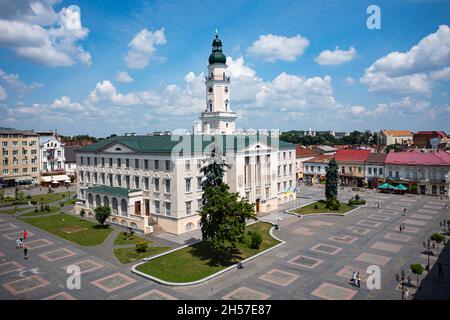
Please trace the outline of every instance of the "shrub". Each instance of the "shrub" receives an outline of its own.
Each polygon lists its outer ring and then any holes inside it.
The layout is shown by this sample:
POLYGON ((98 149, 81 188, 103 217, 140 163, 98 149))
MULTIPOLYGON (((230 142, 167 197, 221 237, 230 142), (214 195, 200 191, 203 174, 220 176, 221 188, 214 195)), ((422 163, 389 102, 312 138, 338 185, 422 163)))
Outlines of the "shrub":
POLYGON ((419 276, 423 273, 424 269, 424 268, 421 264, 415 263, 417 264, 411 264, 410 267, 411 271, 415 274, 417 275, 417 286, 419 283, 419 276))
POLYGON ((60 207, 63 207, 64 205, 64 203, 60 203, 60 207))
POLYGON ((34 212, 39 212, 37 206, 36 206, 34 210, 34 212))
POLYGON ((107 206, 99 206, 94 209, 96 221, 97 220, 101 226, 103 226, 106 220, 111 214, 111 207, 107 206))
POLYGON ((360 198, 359 194, 356 194, 355 196, 355 200, 358 200, 356 201, 360 200, 360 198))
POLYGON ((85 215, 85 210, 83 209, 81 209, 79 215, 80 213, 81 218, 83 219, 85 215))
POLYGON ((32 199, 32 196, 31 195, 27 195, 26 198, 27 199, 32 199))
POLYGON ((31 203, 31 204, 35 206, 37 203, 37 201, 33 200, 29 202, 31 203))
POLYGON ((442 234, 438 233, 435 233, 431 235, 430 239, 437 242, 437 243, 441 243, 444 239, 444 236, 442 234))
POLYGON ((313 208, 317 210, 318 208, 319 210, 318 204, 315 204, 313 208))
POLYGON ((340 202, 334 197, 333 197, 328 200, 327 199, 326 207, 327 209, 332 210, 339 210, 340 208, 340 202))
POLYGON ((366 204, 366 200, 361 199, 357 200, 351 199, 348 201, 348 205, 362 205, 366 204))
POLYGON ((250 238, 250 248, 255 249, 259 249, 260 246, 262 242, 262 238, 261 234, 255 231, 256 232, 249 232, 250 238))
POLYGON ((140 253, 141 252, 146 252, 148 247, 147 243, 143 243, 136 245, 135 249, 136 251, 136 252, 140 253))

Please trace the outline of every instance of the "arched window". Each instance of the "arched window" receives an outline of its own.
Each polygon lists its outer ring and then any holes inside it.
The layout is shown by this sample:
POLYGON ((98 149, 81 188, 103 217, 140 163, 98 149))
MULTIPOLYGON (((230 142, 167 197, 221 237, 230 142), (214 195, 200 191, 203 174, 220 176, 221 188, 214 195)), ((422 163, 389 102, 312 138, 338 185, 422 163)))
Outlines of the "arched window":
POLYGON ((94 195, 90 194, 88 196, 88 207, 92 209, 93 207, 93 196, 94 195))
POLYGON ((116 214, 117 216, 118 212, 118 200, 115 198, 113 198, 112 201, 112 208, 113 214, 116 214))
POLYGON ((109 198, 106 196, 104 196, 103 200, 104 206, 110 206, 109 202, 109 198))
POLYGON ((212 112, 212 102, 210 99, 208 102, 209 107, 209 111, 212 112))
POLYGON ((229 100, 227 99, 225 102, 225 110, 228 111, 229 100))
POLYGON ((101 206, 101 199, 100 195, 96 195, 96 200, 95 201, 96 203, 96 207, 101 206))
POLYGON ((208 90, 209 93, 212 93, 213 91, 213 87, 209 87, 208 90))
POLYGON ((122 199, 121 202, 121 213, 123 216, 127 216, 127 203, 125 199, 122 199))
POLYGON ((225 80, 225 73, 223 73, 223 80, 225 80))

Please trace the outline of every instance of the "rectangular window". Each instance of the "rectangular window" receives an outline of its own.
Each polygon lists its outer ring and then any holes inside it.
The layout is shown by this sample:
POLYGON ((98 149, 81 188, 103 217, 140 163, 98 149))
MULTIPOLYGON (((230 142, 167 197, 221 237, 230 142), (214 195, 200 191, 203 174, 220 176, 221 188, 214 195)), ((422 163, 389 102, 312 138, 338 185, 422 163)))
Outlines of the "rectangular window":
POLYGON ((148 159, 145 159, 144 162, 144 169, 147 169, 145 170, 149 169, 149 163, 148 159))
POLYGON ((159 170, 159 160, 154 160, 154 168, 155 170, 159 170))
POLYGON ((197 177, 197 190, 200 191, 202 190, 202 177, 197 177))
POLYGON ((104 168, 105 164, 105 158, 102 157, 101 160, 101 166, 103 166, 104 168))
POLYGON ((113 165, 113 159, 111 158, 109 158, 109 167, 112 167, 113 165))
POLYGON ((101 184, 105 185, 105 173, 101 173, 101 184))
POLYGON ((141 215, 141 202, 139 201, 135 201, 135 215, 141 215))
POLYGON ((150 178, 146 177, 144 179, 144 188, 145 190, 149 190, 149 179, 150 178))
POLYGON ((80 165, 84 165, 84 157, 80 157, 80 165))
POLYGON ((281 183, 277 183, 278 192, 280 193, 281 191, 281 183))
POLYGON ((154 203, 155 209, 155 213, 159 214, 160 212, 160 201, 155 200, 154 203))
POLYGON ((135 159, 135 164, 134 165, 135 169, 139 169, 139 159, 135 159))
POLYGON ((97 184, 98 183, 98 179, 97 172, 94 172, 93 175, 94 179, 94 183, 97 184))
POLYGON ((202 166, 202 161, 203 160, 199 159, 197 161, 197 169, 200 169, 202 166))
POLYGON ((191 210, 192 205, 192 201, 186 201, 186 215, 191 215, 192 213, 192 208, 191 210))
POLYGON ((169 202, 165 202, 165 214, 169 216, 171 215, 171 203, 169 202))
POLYGON ((117 186, 121 187, 121 181, 122 179, 120 174, 117 174, 116 178, 117 180, 117 186))
POLYGON ((169 193, 171 192, 170 187, 170 179, 165 179, 164 182, 165 189, 165 193, 169 193))
POLYGON ((97 166, 98 164, 98 158, 96 157, 94 157, 94 165, 97 166))
POLYGON ((9 170, 7 169, 3 169, 3 174, 5 175, 9 174, 9 170))
POLYGON ((126 188, 130 189, 130 176, 126 175, 125 178, 126 188))
POLYGON ((112 186, 113 186, 113 174, 109 174, 108 177, 109 175, 109 185, 112 186))
POLYGON ((372 173, 372 168, 370 167, 369 166, 368 171, 369 175, 373 174, 372 173))
POLYGON ((201 210, 202 206, 202 199, 198 199, 197 202, 198 210, 201 210))
POLYGON ((159 192, 160 190, 160 185, 159 178, 154 178, 154 186, 155 192, 159 192))
POLYGON ((190 193, 191 191, 191 183, 192 179, 190 178, 186 179, 184 180, 186 180, 185 185, 186 183, 186 193, 190 193))
POLYGON ((89 166, 91 162, 90 159, 90 157, 87 157, 87 165, 89 166))
POLYGON ((125 167, 128 168, 130 167, 130 163, 129 159, 124 160, 126 161, 125 167))
POLYGON ((135 176, 134 179, 135 189, 139 189, 139 176, 135 176))
POLYGON ((185 170, 190 170, 190 160, 185 160, 185 170))
POLYGON ((379 168, 378 172, 379 170, 379 175, 382 175, 383 174, 383 170, 384 169, 380 168, 379 168))
POLYGON ((165 160, 165 169, 166 171, 170 171, 171 169, 171 161, 169 160, 165 160))
POLYGON ((119 158, 115 161, 117 162, 117 167, 121 167, 122 165, 121 158, 119 158))

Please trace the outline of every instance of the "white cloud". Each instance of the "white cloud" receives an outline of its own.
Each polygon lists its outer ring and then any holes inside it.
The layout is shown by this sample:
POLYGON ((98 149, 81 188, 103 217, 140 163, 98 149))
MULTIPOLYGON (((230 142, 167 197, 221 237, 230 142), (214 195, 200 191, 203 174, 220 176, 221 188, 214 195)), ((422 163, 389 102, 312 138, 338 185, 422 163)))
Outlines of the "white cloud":
POLYGON ((26 84, 22 81, 20 79, 18 74, 9 74, 4 71, 5 70, 0 69, 0 79, 5 82, 8 86, 14 90, 21 96, 23 96, 27 94, 33 90, 43 87, 42 83, 35 82, 29 85, 26 84))
POLYGON ((337 65, 353 60, 356 56, 356 51, 354 47, 351 47, 347 50, 341 50, 337 45, 334 51, 326 50, 322 51, 315 59, 316 63, 320 64, 321 65, 337 65))
POLYGON ((57 1, 40 1, 22 0, 8 4, 9 14, 0 15, 0 46, 7 47, 13 51, 19 56, 34 62, 40 64, 52 67, 74 65, 77 61, 87 65, 91 64, 91 56, 77 43, 87 37, 89 31, 82 26, 80 10, 78 6, 72 5, 68 7, 64 7, 58 12, 54 11, 53 6, 57 1))
POLYGON ((436 32, 428 35, 406 52, 392 52, 374 62, 370 67, 365 70, 365 75, 359 80, 368 87, 369 91, 389 91, 402 94, 406 93, 431 94, 434 81, 443 79, 448 77, 447 68, 450 64, 450 28, 446 25, 441 25, 436 32))
POLYGON ((258 40, 255 41, 247 50, 250 55, 260 57, 264 60, 270 62, 274 62, 278 60, 287 61, 294 61, 301 56, 309 45, 309 40, 306 38, 299 35, 291 37, 282 36, 270 34, 265 35, 260 35, 258 40))
POLYGON ((107 80, 97 83, 95 89, 91 91, 88 97, 88 101, 94 103, 102 102, 111 103, 115 105, 122 106, 126 106, 135 105, 140 102, 139 98, 133 93, 124 94, 117 92, 117 90, 110 80, 107 80))
POLYGON ((7 98, 7 94, 5 89, 1 86, 0 87, 0 101, 2 101, 6 99, 7 98))
POLYGON ((354 84, 355 81, 353 77, 346 77, 345 79, 345 83, 350 86, 354 84))
POLYGON ((448 67, 446 67, 440 70, 434 71, 430 73, 430 78, 434 80, 441 80, 446 81, 450 80, 450 66, 448 67))
POLYGON ((117 82, 122 83, 130 83, 134 82, 134 79, 127 73, 129 72, 124 71, 120 71, 116 74, 115 78, 117 82))
POLYGON ((54 101, 51 106, 55 109, 60 109, 64 111, 76 112, 80 112, 85 110, 85 107, 79 103, 72 102, 70 98, 71 97, 64 96, 59 99, 54 100, 54 101))
POLYGON ((352 114, 357 115, 363 114, 365 111, 365 107, 361 106, 353 106, 349 109, 351 109, 352 114))
POLYGON ((154 32, 149 31, 146 29, 141 30, 140 32, 136 34, 128 45, 130 49, 126 57, 127 67, 134 69, 142 69, 146 67, 156 51, 156 45, 162 45, 167 42, 165 36, 164 31, 164 27, 154 32))

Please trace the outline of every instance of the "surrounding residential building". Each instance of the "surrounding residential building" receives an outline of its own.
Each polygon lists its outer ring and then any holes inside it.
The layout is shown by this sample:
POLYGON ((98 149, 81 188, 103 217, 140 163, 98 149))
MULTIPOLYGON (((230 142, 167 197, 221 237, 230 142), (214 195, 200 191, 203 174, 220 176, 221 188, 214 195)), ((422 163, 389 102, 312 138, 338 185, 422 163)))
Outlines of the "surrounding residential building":
POLYGON ((431 152, 427 153, 415 152, 392 152, 387 155, 385 162, 386 179, 390 182, 401 183, 407 186, 411 192, 420 194, 439 195, 445 195, 450 196, 449 188, 450 162, 450 154, 446 152, 431 152))
POLYGON ((385 182, 385 162, 387 155, 386 153, 369 153, 368 157, 365 163, 365 177, 368 188, 376 188, 385 182))
POLYGON ((345 149, 343 150, 338 150, 334 156, 339 168, 340 181, 342 185, 347 186, 364 187, 365 171, 365 162, 366 162, 371 151, 367 150, 349 150, 345 149))
POLYGON ((317 146, 316 145, 315 150, 316 154, 321 155, 333 155, 336 153, 337 149, 333 147, 329 146, 321 145, 317 146))
POLYGON ((75 207, 76 212, 85 209, 89 217, 97 205, 107 205, 112 207, 112 214, 108 222, 135 228, 150 233, 155 225, 171 233, 180 234, 199 228, 201 201, 202 193, 201 184, 203 176, 200 170, 213 149, 224 157, 230 168, 225 172, 224 182, 230 186, 230 191, 237 192, 254 204, 256 212, 267 212, 275 209, 281 204, 295 199, 295 195, 292 191, 296 185, 296 146, 279 140, 277 135, 256 133, 236 134, 235 121, 230 110, 228 96, 223 94, 230 80, 225 73, 225 81, 216 74, 219 70, 222 74, 226 69, 225 58, 221 52, 222 45, 217 36, 213 43, 213 58, 210 57, 208 70, 214 74, 206 78, 206 110, 201 115, 202 126, 194 125, 194 135, 171 135, 165 134, 116 136, 76 150, 76 162, 78 194, 80 200, 75 207), (212 96, 209 91, 212 86, 213 91, 222 90, 222 94, 212 96), (215 132, 215 136, 204 132, 215 132))
POLYGON ((418 148, 423 148, 428 149, 432 148, 433 145, 436 146, 442 143, 446 143, 449 140, 448 137, 444 131, 420 131, 418 132, 413 134, 413 141, 414 145, 418 148))
POLYGON ((14 186, 20 184, 34 184, 38 183, 40 158, 39 145, 39 137, 35 132, 26 130, 0 130, 1 159, 0 164, 0 187, 5 187, 14 186))
POLYGON ((391 145, 395 144, 406 145, 411 145, 413 142, 413 134, 411 131, 407 130, 381 130, 378 136, 378 143, 382 145, 391 145))
POLYGON ((80 148, 76 146, 69 146, 65 145, 64 148, 64 155, 65 157, 64 168, 66 175, 71 176, 75 176, 76 174, 76 155, 74 151, 74 150, 80 148))
POLYGON ((316 155, 315 150, 310 147, 305 147, 301 145, 297 145, 296 148, 296 177, 297 181, 304 178, 303 172, 303 162, 313 158, 316 155))
POLYGON ((64 143, 62 143, 54 132, 51 131, 47 132, 38 132, 41 158, 40 169, 41 174, 40 183, 45 186, 55 186, 64 185, 70 182, 70 178, 65 173, 65 164, 64 143))
POLYGON ((333 155, 319 155, 303 162, 304 181, 310 183, 320 183, 325 181, 326 170, 329 162, 333 159, 333 155))

